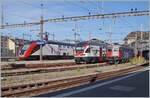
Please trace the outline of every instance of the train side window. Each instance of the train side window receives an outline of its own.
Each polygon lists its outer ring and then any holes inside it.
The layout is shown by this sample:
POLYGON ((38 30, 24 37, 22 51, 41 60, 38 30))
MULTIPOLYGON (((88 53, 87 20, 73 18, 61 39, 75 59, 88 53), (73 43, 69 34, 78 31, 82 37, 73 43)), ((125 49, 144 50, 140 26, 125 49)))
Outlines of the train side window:
POLYGON ((118 51, 119 50, 115 48, 114 51, 118 51))
POLYGON ((58 45, 59 48, 61 48, 61 45, 58 45))
POLYGON ((111 50, 113 49, 108 49, 109 52, 113 51, 111 50))
POLYGON ((66 53, 63 53, 63 56, 66 56, 66 53))
POLYGON ((98 52, 98 50, 93 50, 93 53, 96 55, 98 52))

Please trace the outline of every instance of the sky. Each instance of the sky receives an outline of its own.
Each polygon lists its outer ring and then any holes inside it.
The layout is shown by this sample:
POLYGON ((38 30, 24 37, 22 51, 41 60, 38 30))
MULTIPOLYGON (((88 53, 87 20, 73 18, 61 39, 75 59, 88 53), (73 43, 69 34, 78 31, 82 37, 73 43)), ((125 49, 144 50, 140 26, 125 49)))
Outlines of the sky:
MULTIPOLYGON (((63 16, 66 17, 73 16, 88 15, 89 11, 91 14, 106 13, 123 12, 130 11, 136 8, 140 11, 144 10, 148 10, 148 1, 144 0, 145 1, 133 1, 129 0, 123 1, 110 1, 112 0, 107 1, 85 0, 53 0, 1 0, 1 4, 3 5, 4 19, 4 23, 12 24, 23 23, 24 21, 28 22, 32 22, 39 21, 41 13, 43 13, 44 19, 59 18, 63 16), (41 2, 43 5, 43 11, 41 11, 41 2)), ((84 40, 88 40, 89 38, 89 32, 91 36, 91 38, 96 38, 102 40, 106 40, 111 39, 112 42, 118 42, 122 43, 124 38, 129 33, 133 31, 137 31, 141 30, 140 26, 142 23, 142 30, 144 31, 148 31, 148 16, 133 16, 131 17, 122 17, 114 19, 111 18, 107 19, 82 20, 81 21, 73 22, 74 21, 66 22, 52 23, 48 22, 44 24, 44 32, 54 33, 55 35, 55 39, 58 40, 70 39, 74 40, 74 33, 73 29, 74 29, 76 24, 78 27, 78 33, 80 33, 80 39, 84 40), (111 37, 110 37, 108 32, 112 32, 111 37)), ((25 39, 30 39, 30 35, 32 40, 34 40, 39 39, 38 35, 39 31, 39 26, 30 26, 32 27, 14 28, 9 28, 1 29, 1 31, 2 35, 6 35, 14 37, 23 38, 23 33, 25 39)), ((52 39, 52 36, 49 35, 49 39, 52 39)))

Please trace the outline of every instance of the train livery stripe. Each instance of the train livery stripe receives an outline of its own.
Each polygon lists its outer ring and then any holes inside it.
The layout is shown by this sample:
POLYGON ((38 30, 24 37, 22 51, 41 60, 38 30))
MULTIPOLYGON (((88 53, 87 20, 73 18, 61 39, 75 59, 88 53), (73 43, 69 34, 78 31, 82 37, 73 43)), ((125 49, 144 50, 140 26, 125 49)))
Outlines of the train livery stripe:
POLYGON ((36 42, 35 42, 31 43, 31 44, 25 53, 25 58, 29 57, 31 54, 33 49, 37 46, 36 42))

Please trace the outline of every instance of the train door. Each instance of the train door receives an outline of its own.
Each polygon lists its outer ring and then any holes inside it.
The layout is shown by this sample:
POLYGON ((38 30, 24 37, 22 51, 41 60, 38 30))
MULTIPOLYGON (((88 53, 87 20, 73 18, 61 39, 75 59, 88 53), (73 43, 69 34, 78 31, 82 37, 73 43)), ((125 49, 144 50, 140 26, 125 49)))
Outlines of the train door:
POLYGON ((102 47, 100 47, 99 50, 99 62, 102 62, 102 47))

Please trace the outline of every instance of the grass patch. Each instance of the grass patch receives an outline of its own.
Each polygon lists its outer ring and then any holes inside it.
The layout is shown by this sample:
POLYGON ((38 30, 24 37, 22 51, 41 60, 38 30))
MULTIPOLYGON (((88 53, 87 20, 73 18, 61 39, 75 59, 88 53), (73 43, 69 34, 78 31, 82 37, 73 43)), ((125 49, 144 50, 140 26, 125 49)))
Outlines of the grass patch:
POLYGON ((138 56, 140 57, 135 57, 131 59, 130 58, 130 63, 133 64, 141 64, 146 62, 147 61, 143 58, 145 57, 138 56))

